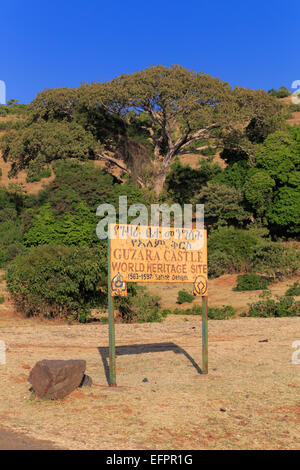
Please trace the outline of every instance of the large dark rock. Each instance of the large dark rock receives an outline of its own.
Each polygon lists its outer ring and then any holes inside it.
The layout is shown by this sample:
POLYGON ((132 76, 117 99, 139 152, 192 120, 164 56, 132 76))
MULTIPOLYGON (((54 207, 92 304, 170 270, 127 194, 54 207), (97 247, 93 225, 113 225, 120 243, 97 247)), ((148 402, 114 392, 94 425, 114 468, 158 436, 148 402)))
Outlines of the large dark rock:
POLYGON ((86 360, 43 360, 36 363, 31 372, 28 380, 31 384, 36 395, 41 398, 43 397, 53 399, 59 399, 63 398, 69 394, 81 384, 86 368, 86 360))

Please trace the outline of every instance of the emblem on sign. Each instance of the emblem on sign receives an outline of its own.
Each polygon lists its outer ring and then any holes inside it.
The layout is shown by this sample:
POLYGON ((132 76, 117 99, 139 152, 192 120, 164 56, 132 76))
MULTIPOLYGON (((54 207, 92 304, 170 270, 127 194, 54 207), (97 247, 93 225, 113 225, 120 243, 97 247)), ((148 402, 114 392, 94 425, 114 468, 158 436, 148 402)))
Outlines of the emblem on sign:
POLYGON ((193 288, 193 295, 196 296, 206 296, 207 294, 207 281, 206 277, 202 276, 203 275, 199 275, 195 278, 193 288))
POLYGON ((111 282, 111 295, 114 296, 127 296, 127 285, 125 281, 123 280, 122 275, 118 272, 113 278, 111 282))

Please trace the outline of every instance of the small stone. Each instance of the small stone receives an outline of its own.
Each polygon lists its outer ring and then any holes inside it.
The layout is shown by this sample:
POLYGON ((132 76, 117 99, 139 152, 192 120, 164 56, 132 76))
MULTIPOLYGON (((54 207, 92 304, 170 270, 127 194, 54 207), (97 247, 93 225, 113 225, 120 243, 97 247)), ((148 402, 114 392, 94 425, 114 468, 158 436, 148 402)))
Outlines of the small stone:
POLYGON ((61 399, 68 395, 73 391, 81 384, 86 367, 86 360, 43 360, 36 363, 30 373, 28 380, 32 386, 35 394, 40 398, 61 399))
POLYGON ((222 412, 226 412, 226 409, 222 408, 220 408, 221 413, 222 412))
POLYGON ((149 381, 146 377, 141 381, 144 382, 149 382, 149 381))

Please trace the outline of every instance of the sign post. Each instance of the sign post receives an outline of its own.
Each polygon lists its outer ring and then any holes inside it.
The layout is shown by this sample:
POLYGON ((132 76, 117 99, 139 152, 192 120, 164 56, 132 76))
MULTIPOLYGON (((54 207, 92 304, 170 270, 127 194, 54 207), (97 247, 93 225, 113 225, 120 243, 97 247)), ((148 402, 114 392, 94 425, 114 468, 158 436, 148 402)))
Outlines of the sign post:
POLYGON ((202 297, 202 374, 208 374, 208 309, 207 276, 207 235, 205 230, 143 226, 134 226, 123 224, 109 224, 108 251, 108 312, 109 334, 109 386, 116 387, 115 321, 114 316, 114 296, 127 296, 127 282, 133 282, 145 283, 154 282, 193 283, 193 295, 202 297))
POLYGON ((208 371, 208 297, 203 295, 202 300, 202 373, 207 375, 208 371))
POLYGON ((116 387, 116 362, 115 339, 115 328, 114 307, 114 300, 111 294, 111 262, 110 264, 111 256, 111 249, 110 238, 108 238, 108 312, 109 334, 109 386, 116 387))

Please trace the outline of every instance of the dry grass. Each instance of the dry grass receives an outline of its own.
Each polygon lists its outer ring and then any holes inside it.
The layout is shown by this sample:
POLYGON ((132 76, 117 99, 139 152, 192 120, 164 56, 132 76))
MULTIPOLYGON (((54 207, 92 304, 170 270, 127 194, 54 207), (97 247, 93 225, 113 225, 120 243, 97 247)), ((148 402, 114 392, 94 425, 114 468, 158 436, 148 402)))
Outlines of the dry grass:
MULTIPOLYGON (((0 340, 5 340, 7 347, 7 364, 0 366, 0 422, 3 427, 24 434, 28 437, 50 441, 57 446, 70 449, 298 449, 300 444, 299 425, 300 411, 299 388, 299 366, 291 363, 293 341, 300 339, 300 318, 259 319, 249 318, 209 322, 209 375, 201 375, 201 319, 193 317, 184 322, 176 316, 161 324, 116 325, 117 361, 117 389, 108 388, 102 355, 107 357, 108 335, 107 326, 98 324, 78 325, 54 324, 15 317, 6 296, 5 311, 0 305, 0 340), (94 380, 93 388, 79 389, 63 400, 57 401, 40 400, 33 397, 29 390, 28 375, 35 363, 43 358, 52 359, 81 358, 87 360, 87 372, 94 380)), ((231 293, 232 278, 223 276, 223 297, 227 304, 226 295, 233 300, 239 293, 231 293)), ((210 305, 214 295, 222 295, 215 285, 211 292, 210 305)), ((172 290, 161 290, 164 298, 175 295, 172 290)), ((2 281, 0 288, 5 294, 5 285, 2 281)))
MULTIPOLYGON (((260 300, 259 296, 262 291, 260 290, 255 291, 235 292, 231 290, 236 286, 237 274, 228 274, 218 278, 209 280, 208 283, 209 301, 209 305, 213 307, 221 307, 224 305, 230 305, 234 307, 238 314, 248 311, 248 304, 260 300)), ((152 283, 147 286, 149 291, 153 294, 161 296, 161 303, 163 308, 168 308, 173 309, 177 308, 184 309, 197 304, 201 304, 201 298, 199 297, 194 300, 192 304, 183 304, 179 305, 176 303, 178 291, 183 288, 192 293, 192 284, 166 284, 152 283)), ((281 282, 277 282, 268 286, 273 295, 284 295, 289 286, 299 279, 299 277, 294 277, 281 282)))
POLYGON ((49 440, 62 448, 79 449, 293 449, 299 448, 299 382, 298 365, 291 364, 292 342, 300 337, 300 320, 296 318, 279 319, 243 319, 209 322, 209 375, 200 375, 193 364, 181 351, 185 350, 197 364, 201 365, 201 326, 199 322, 132 325, 116 325, 117 345, 127 346, 120 351, 117 360, 118 389, 108 389, 99 349, 107 346, 107 327, 103 325, 43 325, 13 326, 0 329, 0 336, 7 344, 7 364, 0 366, 0 423, 12 430, 25 433, 30 437, 49 440), (94 380, 93 388, 77 390, 63 401, 34 400, 29 391, 28 375, 35 362, 44 358, 53 359, 83 358, 87 360, 87 372, 94 380), (145 376, 149 382, 142 382, 145 376))

